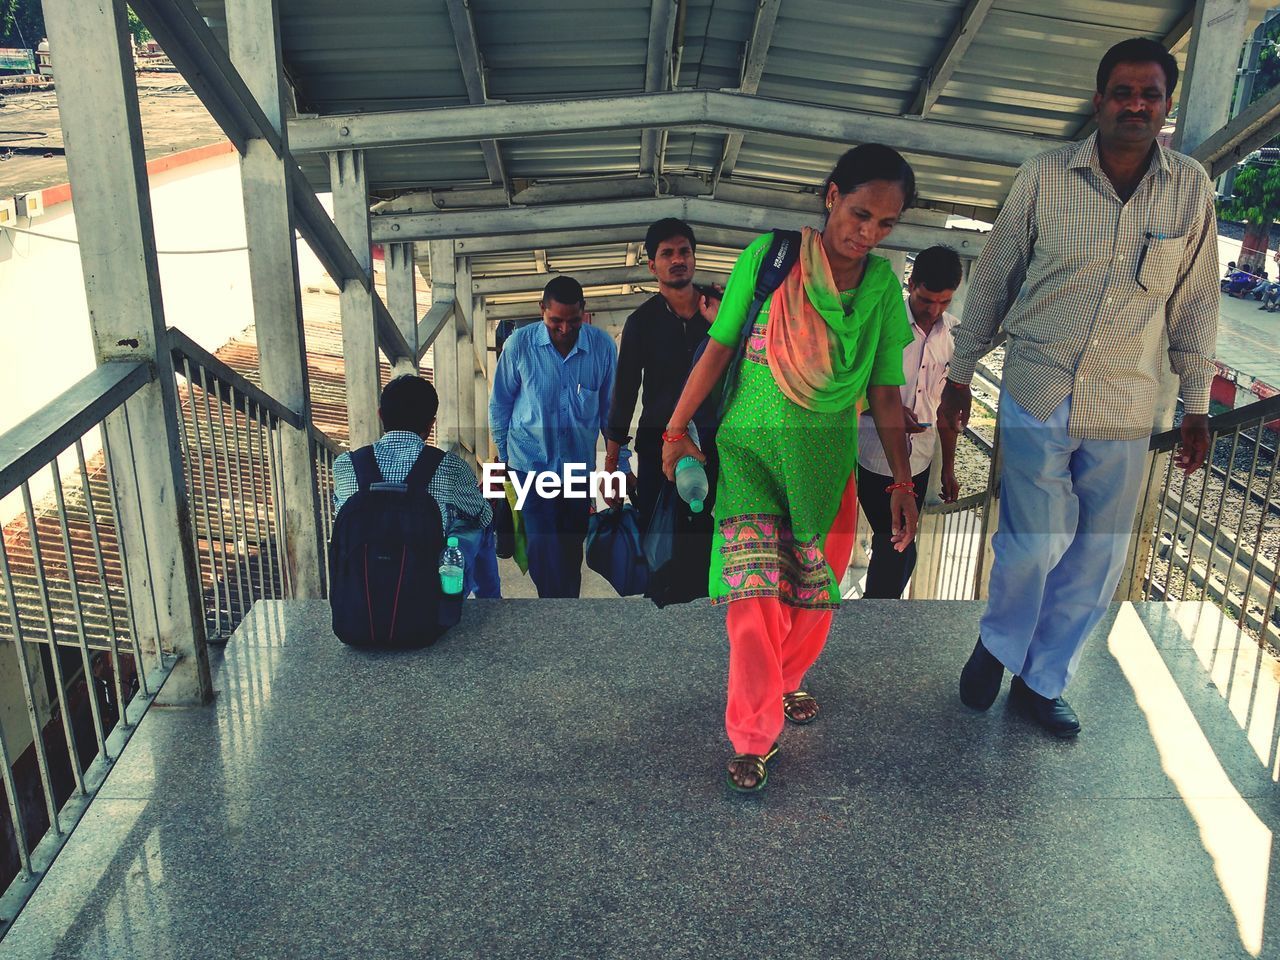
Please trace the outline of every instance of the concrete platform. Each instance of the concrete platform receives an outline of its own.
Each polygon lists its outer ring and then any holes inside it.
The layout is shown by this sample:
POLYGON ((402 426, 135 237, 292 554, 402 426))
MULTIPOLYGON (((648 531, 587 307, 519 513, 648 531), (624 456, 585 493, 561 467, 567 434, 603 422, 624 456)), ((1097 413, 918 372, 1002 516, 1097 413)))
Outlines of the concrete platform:
POLYGON ((859 601, 845 605, 809 686, 824 705, 819 723, 786 731, 765 795, 748 800, 723 788, 723 612, 704 606, 658 611, 643 601, 476 601, 463 628, 431 650, 399 655, 352 652, 332 639, 323 603, 261 603, 225 649, 211 710, 152 710, 53 870, 0 946, 0 958, 452 957, 1227 958, 1280 955, 1279 901, 1271 875, 1280 810, 1276 790, 1280 669, 1207 607, 1118 605, 1092 642, 1070 696, 1085 725, 1078 742, 1056 742, 1006 711, 1004 697, 984 716, 959 706, 954 679, 974 639, 980 603, 859 601))

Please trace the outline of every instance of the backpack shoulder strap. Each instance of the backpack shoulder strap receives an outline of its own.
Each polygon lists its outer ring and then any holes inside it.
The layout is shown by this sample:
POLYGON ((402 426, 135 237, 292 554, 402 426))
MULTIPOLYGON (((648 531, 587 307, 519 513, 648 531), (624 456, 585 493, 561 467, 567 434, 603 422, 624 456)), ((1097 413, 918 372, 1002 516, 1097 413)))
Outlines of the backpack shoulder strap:
POLYGON ((734 357, 730 361, 726 370, 719 408, 719 417, 722 418, 735 389, 741 364, 745 357, 747 343, 751 335, 757 318, 765 302, 776 289, 781 286, 798 261, 802 234, 797 231, 774 229, 769 247, 757 273, 754 295, 743 323, 734 357))
POLYGON ((426 443, 418 456, 405 479, 405 484, 408 489, 426 490, 446 455, 445 451, 426 443))
POLYGON ((377 461, 373 446, 369 445, 350 452, 350 459, 355 471, 358 491, 368 491, 374 484, 383 482, 384 478, 377 461))
POLYGON ((801 239, 801 232, 775 229, 772 233, 771 243, 757 275, 753 301, 748 316, 748 322, 752 322, 767 299, 784 281, 790 273, 798 259, 801 239))

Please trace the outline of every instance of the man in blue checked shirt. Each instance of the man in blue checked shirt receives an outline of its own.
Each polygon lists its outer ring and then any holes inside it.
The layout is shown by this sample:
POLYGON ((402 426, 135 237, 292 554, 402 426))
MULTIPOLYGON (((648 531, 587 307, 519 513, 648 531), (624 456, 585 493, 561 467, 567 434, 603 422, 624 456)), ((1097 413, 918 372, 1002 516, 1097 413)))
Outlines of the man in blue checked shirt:
MULTIPOLYGON (((451 524, 485 532, 483 536, 461 536, 466 562, 466 592, 489 598, 500 597, 496 558, 491 547, 492 509, 483 497, 473 471, 456 454, 448 452, 427 487, 440 509, 447 537, 451 524)), ((386 433, 373 444, 376 461, 386 483, 403 483, 425 445, 438 411, 438 394, 430 382, 418 376, 402 376, 390 381, 382 391, 378 413, 386 433)), ((359 487, 349 453, 342 453, 333 465, 335 515, 359 487)))
MULTIPOLYGON (((585 301, 580 283, 562 275, 546 284, 540 306, 543 322, 518 329, 505 343, 493 382, 489 412, 492 437, 502 462, 512 473, 556 473, 563 481, 567 465, 590 472, 595 470, 597 446, 608 412, 615 377, 617 352, 612 338, 586 322, 585 301)), ((522 512, 526 534, 529 571, 540 597, 579 597, 584 543, 591 499, 561 495, 545 496, 531 485, 522 512)))

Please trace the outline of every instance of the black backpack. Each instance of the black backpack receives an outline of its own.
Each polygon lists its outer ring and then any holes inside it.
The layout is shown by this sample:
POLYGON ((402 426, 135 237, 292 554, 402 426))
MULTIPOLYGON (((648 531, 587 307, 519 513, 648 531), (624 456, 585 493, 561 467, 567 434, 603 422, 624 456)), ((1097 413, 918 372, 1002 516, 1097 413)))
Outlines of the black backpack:
POLYGON ((439 575, 439 558, 444 546, 441 508, 427 488, 445 455, 439 448, 425 446, 402 484, 385 482, 371 445, 350 453, 359 489, 343 505, 336 518, 330 546, 330 598, 333 631, 342 642, 357 647, 409 648, 430 645, 460 617, 461 600, 443 595, 439 575))

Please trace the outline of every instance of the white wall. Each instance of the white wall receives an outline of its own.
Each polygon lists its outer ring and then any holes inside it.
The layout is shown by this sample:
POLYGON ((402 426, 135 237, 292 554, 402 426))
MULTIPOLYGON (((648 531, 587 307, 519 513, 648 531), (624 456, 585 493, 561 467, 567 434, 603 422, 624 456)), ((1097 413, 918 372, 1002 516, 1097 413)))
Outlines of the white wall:
MULTIPOLYGON (((253 323, 247 251, 181 254, 168 251, 205 251, 243 248, 246 243, 237 153, 231 152, 156 175, 150 186, 166 323, 182 330, 212 352, 253 323)), ((95 366, 78 245, 0 229, 0 436, 74 384, 95 366)), ((49 208, 42 218, 18 221, 19 227, 66 240, 75 240, 74 200, 49 208)), ((305 244, 299 243, 299 270, 304 284, 318 282, 325 274, 305 244)), ((6 522, 22 510, 16 494, 0 502, 0 522, 6 522)), ((32 485, 36 497, 51 489, 43 474, 32 485)), ((98 449, 96 433, 86 439, 86 455, 98 449)), ((329 209, 328 194, 321 197, 329 209)))

